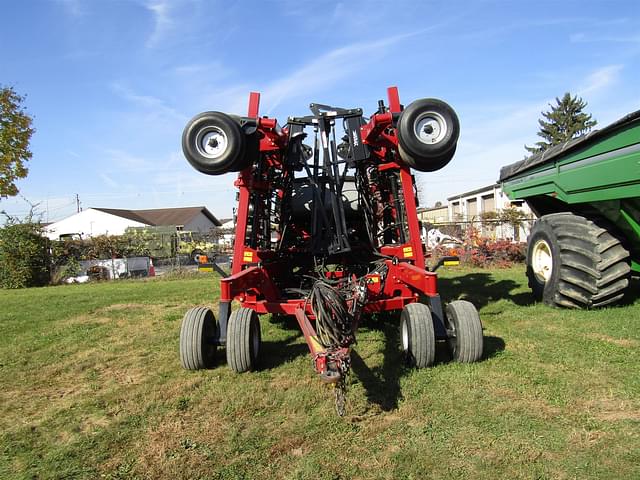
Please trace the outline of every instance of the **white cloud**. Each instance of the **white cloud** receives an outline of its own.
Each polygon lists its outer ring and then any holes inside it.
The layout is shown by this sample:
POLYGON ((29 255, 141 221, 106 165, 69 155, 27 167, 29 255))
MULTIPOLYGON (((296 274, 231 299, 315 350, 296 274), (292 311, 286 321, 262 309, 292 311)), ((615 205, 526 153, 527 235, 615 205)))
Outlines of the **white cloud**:
POLYGON ((580 32, 578 33, 571 34, 569 38, 570 42, 574 43, 578 43, 588 41, 587 37, 585 33, 580 32))
POLYGON ((66 12, 71 16, 76 18, 81 17, 86 13, 85 10, 86 5, 80 0, 57 0, 58 3, 62 5, 66 12))
POLYGON ((107 149, 104 153, 106 154, 109 166, 115 167, 115 170, 124 175, 128 173, 151 171, 158 166, 153 162, 144 158, 119 149, 107 149))
POLYGON ((610 65, 598 69, 588 75, 584 84, 578 88, 578 95, 582 96, 588 94, 592 95, 605 89, 615 84, 624 65, 610 65))
POLYGON ((152 48, 158 45, 164 38, 174 27, 174 21, 171 15, 171 3, 167 0, 154 0, 146 3, 145 6, 152 16, 154 25, 153 30, 146 43, 147 48, 152 48))
POLYGON ((184 76, 188 77, 195 76, 206 76, 207 81, 211 82, 212 78, 220 78, 226 76, 229 72, 228 68, 218 62, 207 62, 203 63, 199 63, 176 66, 173 70, 174 74, 181 77, 184 76))
POLYGON ((385 54, 387 48, 408 38, 439 28, 439 25, 417 31, 386 37, 372 42, 359 42, 343 47, 333 49, 267 86, 264 90, 265 97, 269 98, 270 111, 274 109, 285 99, 292 99, 303 95, 307 98, 316 92, 331 89, 337 82, 362 70, 369 65, 380 61, 385 54))
POLYGON ((640 34, 618 35, 593 35, 582 32, 576 32, 578 33, 571 34, 569 38, 570 42, 575 43, 608 43, 606 42, 625 44, 640 44, 640 34))
POLYGON ((152 117, 163 117, 171 121, 176 121, 182 123, 186 122, 188 117, 169 106, 162 99, 149 95, 142 95, 135 92, 128 87, 118 82, 115 82, 110 85, 112 91, 125 100, 140 108, 147 113, 150 113, 152 117))
POLYGON ((105 173, 100 173, 99 175, 100 177, 107 186, 111 188, 116 189, 121 187, 121 184, 117 182, 111 177, 105 173))

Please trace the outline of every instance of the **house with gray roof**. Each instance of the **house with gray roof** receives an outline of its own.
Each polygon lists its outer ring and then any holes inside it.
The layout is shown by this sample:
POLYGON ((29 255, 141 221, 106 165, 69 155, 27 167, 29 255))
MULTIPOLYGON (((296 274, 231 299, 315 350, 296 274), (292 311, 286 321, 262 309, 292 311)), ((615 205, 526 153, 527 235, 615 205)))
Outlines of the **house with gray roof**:
POLYGON ((222 223, 204 206, 188 207, 135 210, 102 208, 92 207, 58 221, 45 226, 45 234, 52 240, 58 239, 61 235, 78 234, 84 238, 101 235, 122 235, 128 227, 142 227, 155 226, 170 227, 181 230, 205 233, 216 227, 220 227, 222 223))

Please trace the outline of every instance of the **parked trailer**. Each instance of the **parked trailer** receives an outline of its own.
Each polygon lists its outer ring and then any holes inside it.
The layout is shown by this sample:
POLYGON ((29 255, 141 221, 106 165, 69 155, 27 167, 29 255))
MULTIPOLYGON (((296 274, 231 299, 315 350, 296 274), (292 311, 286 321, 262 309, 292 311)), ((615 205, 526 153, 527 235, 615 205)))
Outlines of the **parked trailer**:
POLYGON ((525 200, 540 219, 533 226, 528 240, 527 259, 527 278, 534 295, 549 305, 573 308, 589 308, 605 306, 620 301, 630 286, 629 276, 640 272, 640 109, 601 129, 551 148, 522 161, 503 167, 500 174, 503 191, 513 200, 525 200))

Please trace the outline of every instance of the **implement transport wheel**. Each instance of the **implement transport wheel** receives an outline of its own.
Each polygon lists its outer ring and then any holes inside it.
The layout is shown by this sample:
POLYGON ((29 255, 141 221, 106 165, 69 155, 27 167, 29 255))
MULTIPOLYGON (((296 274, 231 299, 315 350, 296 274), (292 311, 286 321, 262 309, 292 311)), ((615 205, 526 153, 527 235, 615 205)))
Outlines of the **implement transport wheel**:
POLYGON ((452 158, 455 151, 460 130, 458 117, 455 112, 448 104, 437 99, 426 98, 414 101, 401 113, 397 128, 399 144, 399 152, 403 161, 413 168, 422 171, 436 171, 445 166, 452 158))
POLYGON ((200 113, 190 120, 183 131, 182 142, 183 153, 191 165, 200 172, 211 175, 217 175, 242 169, 245 162, 246 138, 237 121, 228 115, 221 112, 212 111, 200 113))
POLYGON ((542 216, 534 226, 528 239, 527 264, 527 274, 529 285, 536 299, 541 300, 548 305, 572 308, 590 308, 604 306, 619 301, 623 296, 629 284, 630 267, 629 262, 629 253, 617 238, 604 228, 585 217, 570 213, 559 213, 542 216))
POLYGON ((426 305, 418 303, 412 303, 405 306, 400 315, 400 332, 402 349, 409 363, 418 368, 422 368, 430 366, 434 363, 436 348, 436 344, 433 321, 430 309, 426 305))
POLYGON ((182 321, 180 336, 180 355, 182 366, 188 370, 195 370, 209 368, 213 365, 216 349, 214 341, 216 326, 216 320, 212 311, 206 307, 195 307, 187 311, 182 321))
POLYGON ((231 369, 238 373, 254 370, 257 364, 261 342, 261 332, 258 316, 254 310, 244 307, 237 310, 233 311, 229 319, 226 342, 226 350, 227 362, 231 369))
POLYGON ((470 363, 475 362, 481 359, 483 352, 483 337, 481 321, 477 310, 473 304, 467 301, 461 300, 457 300, 450 303, 446 306, 446 326, 449 336, 447 342, 452 355, 453 360, 463 363, 470 363))

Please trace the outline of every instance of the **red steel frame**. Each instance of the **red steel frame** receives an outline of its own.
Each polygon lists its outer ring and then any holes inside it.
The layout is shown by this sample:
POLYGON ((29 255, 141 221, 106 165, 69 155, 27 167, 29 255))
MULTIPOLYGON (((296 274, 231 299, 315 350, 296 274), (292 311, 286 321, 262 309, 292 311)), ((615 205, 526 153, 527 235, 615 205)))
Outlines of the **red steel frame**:
MULTIPOLYGON (((244 244, 249 213, 250 195, 252 191, 269 187, 264 185, 255 185, 251 175, 251 167, 240 172, 234 186, 239 187, 239 192, 232 274, 221 280, 221 291, 220 302, 228 306, 233 299, 239 301, 243 307, 251 308, 259 314, 271 313, 295 315, 310 350, 316 361, 316 370, 321 374, 326 371, 326 358, 323 348, 317 340, 316 333, 312 323, 314 316, 309 303, 302 299, 289 300, 282 297, 272 278, 273 273, 260 262, 269 256, 269 251, 257 251, 244 244)), ((432 301, 432 306, 441 309, 437 288, 437 275, 426 270, 424 255, 416 209, 414 181, 407 165, 391 162, 381 163, 378 167, 380 171, 391 169, 398 171, 405 205, 409 238, 405 244, 381 247, 380 253, 394 260, 386 260, 388 271, 382 290, 379 274, 367 275, 368 300, 364 307, 365 313, 399 310, 423 296, 432 301)), ((398 141, 394 130, 390 128, 401 109, 397 88, 389 87, 388 92, 389 112, 373 114, 368 123, 361 127, 361 136, 364 143, 376 148, 371 151, 381 159, 385 158, 387 149, 397 149, 398 141)), ((260 93, 252 92, 249 100, 248 117, 256 120, 257 125, 263 136, 260 141, 260 152, 281 151, 287 146, 288 134, 286 129, 280 130, 275 119, 259 116, 260 93)), ((226 332, 226 319, 219 319, 225 323, 224 331, 226 332)), ((433 315, 438 318, 438 311, 433 315)))

